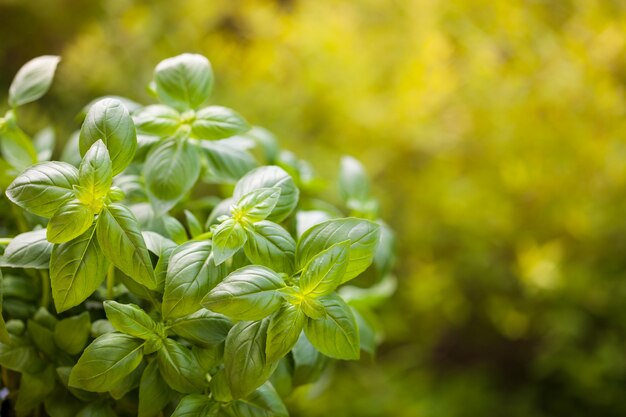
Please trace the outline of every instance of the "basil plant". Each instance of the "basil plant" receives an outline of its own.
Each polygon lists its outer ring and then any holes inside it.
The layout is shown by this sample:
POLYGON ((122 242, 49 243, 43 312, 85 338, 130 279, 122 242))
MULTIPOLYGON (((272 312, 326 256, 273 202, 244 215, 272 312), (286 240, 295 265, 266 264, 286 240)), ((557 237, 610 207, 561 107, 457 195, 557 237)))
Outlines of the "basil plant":
POLYGON ((2 400, 20 416, 226 416, 288 416, 284 401, 299 386, 315 384, 336 360, 357 360, 362 354, 373 355, 380 334, 373 308, 393 292, 393 231, 377 216, 378 205, 370 192, 370 183, 362 165, 350 156, 341 160, 337 206, 317 198, 324 185, 308 164, 289 152, 280 150, 272 133, 250 125, 236 111, 217 105, 207 105, 213 84, 212 66, 203 55, 183 54, 158 63, 149 90, 158 103, 143 106, 123 97, 104 97, 89 104, 81 114, 82 126, 64 145, 59 161, 50 161, 57 145, 52 126, 30 137, 19 125, 19 108, 43 96, 51 85, 59 57, 37 57, 20 69, 9 89, 9 110, 0 121, 0 184, 8 200, 2 201, 1 276, 0 364, 2 368, 2 400))

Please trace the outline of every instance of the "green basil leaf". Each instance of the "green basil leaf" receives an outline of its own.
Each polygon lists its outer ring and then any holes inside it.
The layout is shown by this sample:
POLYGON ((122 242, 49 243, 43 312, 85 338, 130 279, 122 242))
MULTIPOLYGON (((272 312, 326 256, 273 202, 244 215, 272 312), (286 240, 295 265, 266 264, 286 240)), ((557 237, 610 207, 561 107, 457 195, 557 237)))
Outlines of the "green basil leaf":
POLYGON ((343 156, 340 164, 339 185, 340 193, 344 202, 355 200, 363 202, 368 200, 370 196, 370 186, 367 174, 364 168, 360 162, 354 158, 349 156, 343 156))
POLYGON ((296 343, 304 327, 306 316, 299 307, 289 303, 283 303, 282 307, 275 313, 271 316, 267 336, 266 352, 267 360, 271 362, 280 360, 283 357, 291 350, 296 343))
POLYGON ((10 334, 11 344, 0 343, 0 365, 11 370, 22 373, 37 373, 44 369, 46 363, 40 358, 36 349, 31 345, 20 339, 14 337, 10 334))
POLYGON ((208 60, 202 55, 185 53, 162 61, 156 66, 154 76, 156 92, 162 102, 180 111, 191 109, 195 109, 207 100, 211 92, 213 83, 213 74, 211 66, 208 60))
POLYGON ((22 171, 37 162, 37 153, 35 148, 29 137, 20 129, 16 126, 12 126, 4 129, 0 129, 0 149, 5 160, 18 171, 22 171))
POLYGON ((253 141, 258 148, 262 150, 266 161, 270 164, 274 164, 278 157, 280 150, 278 141, 274 135, 268 130, 258 126, 254 126, 242 136, 253 141))
POLYGON ((203 390, 205 379, 196 359, 189 349, 181 345, 177 342, 168 338, 163 340, 163 345, 158 352, 157 357, 160 372, 163 378, 172 389, 182 393, 197 393, 203 390))
POLYGON ((61 383, 66 388, 77 398, 83 401, 92 401, 98 398, 99 394, 91 392, 76 388, 70 388, 68 384, 69 384, 69 380, 72 369, 72 366, 62 366, 56 368, 57 375, 61 383))
POLYGON ((171 254, 176 247, 176 245, 173 241, 154 232, 144 231, 142 234, 146 243, 148 250, 158 256, 159 258, 155 267, 155 275, 157 283, 157 291, 163 294, 169 261, 171 254))
POLYGON ((101 199, 108 194, 112 185, 112 163, 107 148, 102 140, 98 140, 92 145, 84 156, 79 169, 79 184, 83 190, 87 193, 86 200, 81 199, 85 204, 89 204, 93 200, 101 199))
POLYGON ((201 307, 200 303, 205 295, 221 281, 226 274, 224 265, 216 266, 213 255, 211 241, 190 241, 180 246, 173 251, 169 260, 164 292, 162 310, 164 318, 173 318, 185 316, 198 311, 201 307))
POLYGON ((171 417, 217 417, 219 408, 215 402, 206 395, 194 394, 196 395, 188 395, 182 398, 177 407, 172 414, 171 417))
POLYGON ((380 226, 380 233, 379 242, 376 248, 373 262, 378 272, 378 277, 383 278, 385 277, 390 273, 395 261, 395 252, 396 240, 394 232, 387 224, 380 220, 378 222, 380 226))
POLYGON ((282 227, 272 222, 264 220, 253 224, 252 227, 246 228, 247 238, 244 248, 245 254, 252 263, 268 267, 276 271, 290 274, 294 271, 296 243, 289 233, 282 227))
POLYGON ((154 135, 160 137, 165 137, 174 135, 178 129, 181 123, 180 118, 180 113, 168 106, 162 105, 150 105, 138 111, 133 117, 134 122, 138 133, 146 135, 154 135))
POLYGON ((269 381, 258 388, 258 389, 248 396, 231 403, 227 406, 227 410, 230 415, 234 417, 289 417, 287 409, 279 395, 269 381))
POLYGON ((235 271, 227 276, 223 281, 210 291, 202 301, 202 305, 211 310, 225 315, 236 320, 260 320, 279 309, 283 299, 278 290, 286 286, 283 279, 273 271, 265 267, 259 266, 246 266, 235 271))
POLYGON ((277 187, 281 189, 280 197, 270 216, 266 219, 276 222, 280 222, 288 217, 297 205, 299 197, 299 191, 291 177, 282 168, 275 166, 262 166, 251 171, 237 182, 234 192, 233 197, 236 201, 250 192, 260 188, 268 188, 277 187))
POLYGON ((80 152, 83 157, 95 142, 102 140, 108 150, 112 165, 112 174, 116 175, 123 171, 132 161, 136 151, 137 145, 136 131, 131 117, 128 110, 119 100, 108 98, 97 102, 90 107, 80 132, 79 145, 80 152))
POLYGON ((200 141, 200 145, 208 159, 208 163, 209 169, 206 178, 207 182, 228 183, 233 183, 240 179, 247 173, 258 166, 257 162, 251 154, 243 150, 217 142, 205 141, 200 141))
POLYGON ((296 234, 299 239, 306 231, 314 226, 324 222, 330 220, 334 217, 326 211, 318 210, 299 210, 296 214, 296 234))
POLYGON ((51 394, 45 400, 44 404, 46 413, 51 417, 61 417, 76 416, 80 410, 84 407, 84 403, 78 399, 66 389, 57 384, 51 394))
POLYGON ((50 262, 50 275, 53 299, 57 312, 61 312, 79 304, 92 294, 99 286, 105 278, 108 264, 101 251, 96 238, 95 226, 89 229, 80 236, 71 241, 53 246, 50 262))
POLYGON ((37 153, 37 161, 49 161, 51 158, 55 147, 56 141, 56 137, 54 129, 50 126, 42 129, 36 133, 33 139, 33 144, 37 153))
POLYGON ((0 343, 10 344, 10 338, 7 330, 6 325, 4 318, 2 314, 3 310, 4 290, 4 277, 0 269, 0 343))
POLYGON ((27 328, 29 336, 37 349, 41 352, 49 359, 56 358, 58 351, 55 344, 51 343, 54 339, 53 330, 34 320, 27 320, 27 328))
POLYGON ((53 365, 48 365, 44 370, 36 374, 22 373, 20 380, 18 395, 15 405, 15 411, 23 415, 28 414, 28 411, 33 409, 41 404, 52 392, 56 383, 56 373, 53 365))
POLYGON ((299 304, 301 308, 305 315, 313 319, 320 319, 325 317, 326 315, 325 307, 318 299, 309 297, 303 297, 299 304))
POLYGON ((299 282, 299 286, 303 294, 313 297, 318 297, 329 293, 335 290, 342 281, 348 265, 350 246, 351 242, 348 240, 343 242, 335 244, 312 258, 304 268, 299 282))
POLYGON ((281 397, 288 398, 293 391, 293 376, 292 376, 294 369, 292 355, 288 355, 279 361, 276 369, 271 376, 269 381, 281 397))
POLYGON ((196 112, 195 119, 191 125, 192 133, 193 137, 208 140, 213 140, 227 138, 244 132, 248 130, 249 126, 242 116, 229 108, 218 106, 209 106, 196 112))
MULTIPOLYGON (((113 389, 109 391, 109 394, 113 399, 118 400, 122 399, 125 396, 131 391, 139 387, 141 377, 145 368, 145 363, 143 360, 129 375, 122 379, 118 385, 113 389)), ((146 347, 150 341, 146 341, 144 345, 144 356, 146 353, 146 347)))
POLYGON ((305 326, 305 332, 308 339, 315 348, 325 355, 337 359, 354 360, 359 358, 360 354, 360 347, 358 327, 354 316, 349 306, 336 294, 330 294, 317 299, 324 305, 327 315, 319 319, 307 319, 305 326))
POLYGON ((269 319, 259 321, 244 321, 236 323, 229 333, 225 343, 224 362, 227 380, 231 390, 232 395, 235 399, 244 397, 266 382, 278 364, 267 361, 266 356, 266 342, 269 319))
POLYGON ((86 345, 90 335, 91 327, 90 317, 88 312, 83 312, 82 314, 64 319, 60 320, 54 328, 54 341, 59 348, 72 355, 75 355, 81 352, 86 345))
POLYGON ((397 287, 397 281, 395 277, 391 275, 387 275, 384 279, 374 285, 367 288, 363 288, 354 286, 344 286, 339 289, 338 293, 346 302, 352 306, 361 307, 375 307, 381 304, 392 296, 397 287))
POLYGON ((53 79, 56 68, 60 60, 58 56, 45 55, 34 58, 21 67, 14 78, 9 89, 9 106, 15 107, 32 102, 42 97, 49 89, 53 79))
POLYGON ((135 281, 151 289, 156 288, 156 280, 150 257, 136 219, 129 209, 119 204, 109 204, 99 215, 97 223, 97 233, 98 241, 103 252, 110 262, 135 281))
POLYGON ((373 355, 375 354, 377 342, 377 336, 376 331, 371 319, 372 314, 370 311, 364 310, 360 311, 352 306, 350 307, 355 317, 356 322, 359 329, 360 347, 361 350, 373 355))
POLYGON ((220 314, 214 313, 205 309, 201 309, 195 313, 175 320, 169 324, 168 328, 177 335, 198 346, 203 347, 210 347, 222 343, 226 338, 232 326, 232 322, 226 317, 220 314))
POLYGON ((317 381, 330 362, 331 359, 317 351, 307 338, 304 332, 301 333, 297 343, 292 350, 292 355, 294 363, 293 376, 293 386, 295 387, 313 383, 317 381))
POLYGON ((347 240, 351 242, 348 265, 342 281, 345 282, 361 274, 372 262, 379 237, 379 225, 371 221, 355 218, 344 218, 323 222, 307 230, 299 240, 296 250, 296 257, 298 268, 303 268, 314 256, 336 244, 347 240))
POLYGON ((158 416, 161 411, 168 403, 170 399, 171 391, 169 387, 160 374, 156 359, 152 361, 146 367, 141 378, 139 388, 138 417, 151 417, 158 416))
POLYGON ((217 373, 213 374, 209 385, 209 389, 211 393, 212 398, 217 401, 221 403, 226 403, 232 401, 232 395, 227 381, 225 369, 221 368, 217 373))
POLYGON ((247 220, 251 222, 261 221, 268 217, 278 202, 280 195, 281 189, 277 187, 271 188, 262 188, 256 189, 246 194, 240 198, 236 206, 232 211, 233 217, 242 216, 247 220))
POLYGON ((159 334, 158 326, 150 316, 137 306, 132 304, 124 304, 118 303, 112 300, 106 300, 103 304, 108 319, 116 330, 123 333, 146 340, 154 336, 159 334))
POLYGON ((75 417, 117 417, 117 415, 109 403, 104 401, 90 403, 82 408, 75 417))
POLYGON ((50 261, 50 256, 52 249, 52 244, 47 241, 45 228, 39 230, 23 233, 14 237, 6 248, 2 257, 0 257, 0 266, 4 267, 19 268, 48 269, 50 261))
POLYGON ((69 386, 95 392, 106 392, 113 389, 141 363, 143 356, 143 341, 128 335, 117 333, 107 333, 97 338, 87 347, 70 374, 69 386))
POLYGON ((200 235, 204 232, 203 226, 197 218, 192 212, 188 210, 184 210, 185 218, 186 218, 187 224, 191 237, 194 238, 200 235))
POLYGON ((7 198, 22 208, 34 214, 48 218, 52 216, 63 203, 74 196, 73 186, 78 184, 78 170, 72 165, 62 162, 43 162, 30 167, 16 178, 6 191, 7 198))
POLYGON ((221 264, 232 256, 243 247, 247 239, 246 233, 241 223, 233 219, 227 219, 227 220, 215 227, 213 231, 213 249, 214 259, 217 265, 221 264))
POLYGON ((49 242, 54 243, 64 243, 76 238, 81 235, 93 225, 94 221, 94 213, 91 208, 76 200, 71 200, 66 202, 57 210, 48 223, 46 236, 49 242))
POLYGON ((161 219, 162 219, 164 227, 166 231, 169 236, 175 243, 180 244, 185 243, 188 239, 187 233, 185 228, 179 220, 174 217, 168 215, 164 215, 161 219))
POLYGON ((147 156, 143 171, 148 193, 157 211, 164 213, 176 204, 196 184, 200 171, 200 159, 196 147, 185 140, 177 139, 168 139, 155 146, 147 156))

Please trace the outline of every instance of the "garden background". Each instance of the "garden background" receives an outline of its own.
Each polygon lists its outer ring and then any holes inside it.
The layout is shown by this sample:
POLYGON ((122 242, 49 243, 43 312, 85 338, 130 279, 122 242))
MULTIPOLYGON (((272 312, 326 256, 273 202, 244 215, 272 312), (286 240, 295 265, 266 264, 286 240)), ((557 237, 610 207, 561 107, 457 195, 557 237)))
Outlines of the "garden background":
MULTIPOLYGON (((101 95, 119 94, 144 103, 152 101, 145 88, 158 61, 183 52, 200 52, 211 60, 216 76, 214 102, 237 109, 249 121, 272 130, 287 148, 311 160, 322 177, 334 178, 342 154, 351 154, 366 164, 382 202, 381 213, 398 233, 397 292, 380 310, 380 323, 387 336, 375 360, 340 364, 325 393, 301 393, 288 402, 295 416, 392 416, 396 417, 529 416, 622 416, 626 414, 626 153, 626 3, 619 0, 275 0, 271 1, 193 0, 168 1, 116 0, 0 0, 0 91, 5 95, 14 74, 24 62, 43 53, 63 56, 50 94, 24 109, 23 125, 30 135, 53 121, 58 127, 58 151, 77 125, 75 116, 87 102, 101 95)), ((329 181, 328 195, 336 196, 335 184, 329 181)))

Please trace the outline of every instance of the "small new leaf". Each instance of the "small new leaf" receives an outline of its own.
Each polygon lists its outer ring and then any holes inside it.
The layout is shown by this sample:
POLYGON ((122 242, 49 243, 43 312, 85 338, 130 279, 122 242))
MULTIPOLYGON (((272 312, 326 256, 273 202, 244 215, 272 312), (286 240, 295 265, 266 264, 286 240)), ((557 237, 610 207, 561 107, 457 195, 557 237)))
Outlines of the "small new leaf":
POLYGON ((302 292, 305 296, 318 297, 332 292, 341 283, 347 268, 350 248, 350 241, 346 241, 338 243, 323 251, 311 259, 305 267, 300 278, 299 285, 302 292))
POLYGON ((271 188, 261 188, 254 190, 240 198, 237 204, 232 210, 232 214, 235 219, 242 217, 252 223, 261 221, 268 217, 278 202, 281 191, 281 189, 276 186, 271 188))
POLYGON ((116 330, 123 333, 146 340, 159 335, 159 330, 157 325, 151 317, 136 305, 130 304, 122 304, 112 300, 104 301, 104 308, 108 319, 116 330))
POLYGON ((300 307, 289 303, 284 303, 281 308, 271 317, 267 335, 266 350, 267 360, 271 362, 277 361, 286 355, 293 347, 296 343, 303 329, 306 318, 300 307))
POLYGON ((233 219, 228 219, 214 228, 213 235, 213 251, 216 264, 219 265, 234 255, 239 250, 243 247, 247 239, 247 236, 244 228, 241 223, 233 219))
POLYGON ((97 140, 89 149, 85 155, 80 165, 79 172, 79 184, 82 190, 84 190, 86 195, 79 197, 84 204, 92 204, 94 200, 102 199, 109 193, 112 183, 112 163, 107 149, 102 140, 97 140))

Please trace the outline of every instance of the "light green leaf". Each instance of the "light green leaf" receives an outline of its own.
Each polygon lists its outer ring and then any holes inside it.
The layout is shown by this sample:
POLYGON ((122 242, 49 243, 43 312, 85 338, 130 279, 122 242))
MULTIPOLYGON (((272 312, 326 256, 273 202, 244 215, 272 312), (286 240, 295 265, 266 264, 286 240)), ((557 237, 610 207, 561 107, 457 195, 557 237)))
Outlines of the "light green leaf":
POLYGON ((157 211, 163 213, 175 205, 195 184, 200 172, 200 160, 197 148, 186 140, 176 139, 169 139, 160 143, 149 152, 143 171, 148 193, 157 211))
POLYGON ((113 389, 139 365, 143 357, 143 341, 128 335, 117 333, 107 333, 97 338, 87 347, 70 374, 69 386, 95 392, 106 392, 113 389))
POLYGON ((246 194, 239 199, 237 205, 232 211, 233 217, 241 216, 251 222, 261 221, 268 217, 278 202, 280 195, 281 189, 277 187, 271 188, 262 188, 256 189, 246 194))
POLYGON ((24 209, 34 214, 48 218, 52 216, 60 206, 74 195, 73 186, 78 184, 78 170, 72 165, 62 162, 43 162, 30 167, 16 178, 6 191, 7 197, 13 202, 24 209))
POLYGON ((22 171, 37 162, 37 153, 35 148, 29 137, 20 129, 16 126, 12 126, 4 129, 0 129, 0 148, 3 158, 13 167, 18 171, 22 171))
POLYGON ((58 56, 45 55, 34 58, 21 67, 14 78, 9 89, 9 106, 16 107, 34 101, 42 97, 49 89, 53 79, 56 68, 60 60, 58 56))
POLYGON ((153 417, 158 416, 162 409, 166 406, 170 399, 171 391, 169 387, 160 374, 156 359, 152 361, 146 367, 140 380, 139 391, 138 417, 153 417))
POLYGON ((91 208, 76 200, 71 200, 66 202, 57 210, 48 223, 46 236, 49 242, 54 243, 64 243, 76 238, 81 235, 94 224, 94 213, 91 208))
POLYGON ((33 139, 33 144, 37 153, 37 161, 49 161, 51 158, 54 151, 56 141, 56 137, 54 129, 50 126, 42 129, 36 133, 33 139))
POLYGON ((162 309, 164 318, 172 318, 181 317, 198 311, 201 307, 200 303, 205 295, 221 281, 226 274, 224 265, 216 266, 213 257, 211 241, 190 241, 176 248, 172 253, 169 260, 165 284, 162 309))
POLYGON ((52 244, 47 241, 46 236, 46 229, 39 229, 39 230, 23 233, 14 237, 6 248, 2 257, 0 257, 0 266, 4 267, 19 268, 48 269, 50 261, 50 256, 52 249, 52 244))
POLYGON ((100 213, 97 223, 97 233, 98 241, 103 252, 110 262, 131 278, 150 289, 156 288, 156 280, 149 254, 139 228, 137 221, 130 210, 124 206, 117 204, 110 204, 100 213))
POLYGON ((367 174, 364 168, 360 162, 351 156, 343 156, 340 164, 339 185, 340 193, 344 202, 354 200, 363 202, 368 200, 370 195, 370 186, 367 174))
POLYGON ((165 137, 174 135, 178 129, 181 123, 180 118, 180 113, 168 106, 162 105, 150 105, 138 111, 133 117, 138 133, 148 135, 154 135, 160 137, 165 137))
POLYGON ((191 237, 194 238, 200 235, 204 232, 202 225, 195 215, 189 210, 184 210, 185 217, 187 222, 187 224, 191 237))
POLYGON ((21 414, 28 414, 28 411, 33 409, 41 404, 52 392, 56 383, 56 373, 53 365, 48 365, 44 370, 36 374, 22 373, 20 380, 18 395, 15 405, 15 410, 21 414))
POLYGON ((380 226, 380 233, 379 242, 376 248, 373 262, 377 270, 379 278, 385 278, 391 271, 395 261, 395 254, 396 238, 394 232, 387 224, 380 220, 378 222, 380 226))
POLYGON ((79 198, 84 204, 89 204, 94 200, 100 199, 106 196, 109 192, 112 185, 112 163, 107 149, 102 140, 98 140, 92 145, 84 156, 79 169, 79 184, 82 190, 87 194, 79 198))
POLYGON ((268 188, 277 187, 281 189, 279 200, 271 214, 267 219, 276 222, 280 222, 288 217, 297 205, 299 197, 299 191, 291 177, 282 168, 275 166, 262 166, 251 171, 238 181, 234 191, 233 198, 238 201, 242 197, 250 192, 260 188, 268 188))
POLYGON ((116 330, 123 333, 146 340, 159 335, 159 330, 158 326, 150 316, 137 306, 133 304, 122 304, 112 300, 106 300, 103 304, 108 319, 116 330))
POLYGON ((305 326, 305 332, 308 339, 315 348, 325 355, 337 359, 354 360, 359 358, 360 354, 360 347, 358 327, 354 316, 349 306, 336 294, 330 294, 317 299, 324 305, 327 315, 319 319, 307 319, 305 326))
POLYGON ((247 173, 259 165, 251 154, 246 151, 223 144, 219 142, 204 141, 200 141, 200 145, 208 159, 209 169, 206 176, 206 180, 210 182, 227 183, 233 183, 240 179, 247 173))
POLYGON ((180 111, 196 108, 206 101, 210 95, 213 83, 213 75, 211 66, 208 60, 202 55, 185 53, 162 61, 156 66, 154 76, 156 92, 162 102, 180 111))
POLYGON ((289 414, 281 398, 269 381, 258 388, 258 389, 248 396, 231 403, 227 409, 230 415, 234 417, 288 417, 289 414))
POLYGON ((304 233, 297 244, 296 257, 298 268, 303 268, 314 256, 336 244, 347 240, 351 242, 348 265, 342 281, 345 282, 361 274, 372 262, 379 237, 379 225, 371 221, 355 218, 344 218, 323 222, 311 228, 304 233))
POLYGON ((164 227, 166 231, 169 236, 175 243, 180 244, 185 243, 188 239, 187 232, 184 226, 179 220, 174 217, 168 215, 164 215, 161 219, 163 222, 164 227))
POLYGON ((220 314, 214 313, 205 309, 201 309, 195 313, 175 320, 169 324, 168 328, 177 335, 200 347, 210 347, 222 343, 226 338, 232 326, 232 322, 226 317, 220 314))
POLYGON ((61 312, 79 304, 92 294, 104 280, 108 266, 108 264, 101 251, 97 241, 95 227, 91 227, 85 233, 71 241, 54 246, 50 261, 50 275, 53 299, 57 312, 61 312))
POLYGON ((172 414, 171 417, 218 417, 219 407, 212 399, 205 395, 194 394, 196 395, 188 395, 182 398, 177 407, 172 414))
POLYGON ((213 140, 227 138, 244 132, 249 129, 248 123, 237 113, 229 108, 218 106, 209 106, 196 112, 195 119, 191 125, 193 137, 200 139, 213 140))
POLYGON ((83 157, 95 142, 102 140, 108 150, 112 165, 112 174, 116 175, 123 171, 131 162, 135 154, 137 146, 137 141, 135 129, 131 116, 123 103, 115 99, 107 98, 97 102, 90 107, 80 132, 79 145, 80 152, 83 157))
POLYGON ((37 349, 41 352, 49 359, 56 358, 58 351, 56 345, 52 342, 54 338, 53 328, 49 328, 42 324, 34 320, 29 319, 27 322, 27 328, 29 336, 37 349))
POLYGON ((10 334, 11 344, 0 343, 0 365, 11 370, 22 373, 37 373, 44 369, 46 363, 40 358, 38 352, 31 344, 27 344, 24 340, 16 338, 11 335, 10 334))
POLYGON ((272 222, 264 220, 256 223, 246 229, 247 239, 244 246, 245 254, 252 263, 268 267, 275 271, 291 274, 294 269, 296 243, 289 233, 282 227, 272 222))
POLYGON ((284 302, 280 309, 271 316, 267 336, 266 352, 267 360, 271 362, 277 361, 286 355, 293 347, 296 343, 304 327, 306 317, 299 306, 284 302))
POLYGON ((215 227, 213 231, 213 248, 214 258, 217 265, 221 264, 225 261, 230 258, 239 250, 243 247, 247 239, 246 233, 241 223, 233 219, 227 219, 227 220, 215 227))
POLYGON ((266 381, 275 369, 277 364, 266 360, 266 342, 269 319, 258 321, 244 321, 236 323, 229 333, 225 343, 224 362, 227 379, 232 395, 235 399, 244 397, 252 392, 266 381))
POLYGON ((260 266, 246 266, 235 271, 229 275, 219 284, 207 294, 202 301, 203 306, 211 310, 225 315, 236 320, 260 320, 279 309, 283 298, 278 291, 286 285, 280 276, 268 268, 260 266))
POLYGON ((312 297, 318 297, 332 292, 342 281, 347 268, 350 250, 350 241, 349 240, 335 244, 312 258, 305 266, 299 281, 299 285, 304 295, 312 297))
POLYGON ((54 328, 54 341, 59 348, 72 355, 80 353, 86 345, 90 335, 91 327, 90 317, 88 312, 83 312, 82 314, 64 319, 60 320, 54 328))
POLYGON ((168 338, 163 340, 163 345, 158 352, 157 357, 160 372, 163 378, 172 389, 182 393, 193 393, 202 392, 205 380, 204 373, 200 368, 196 359, 189 349, 183 346, 174 340, 168 338))

